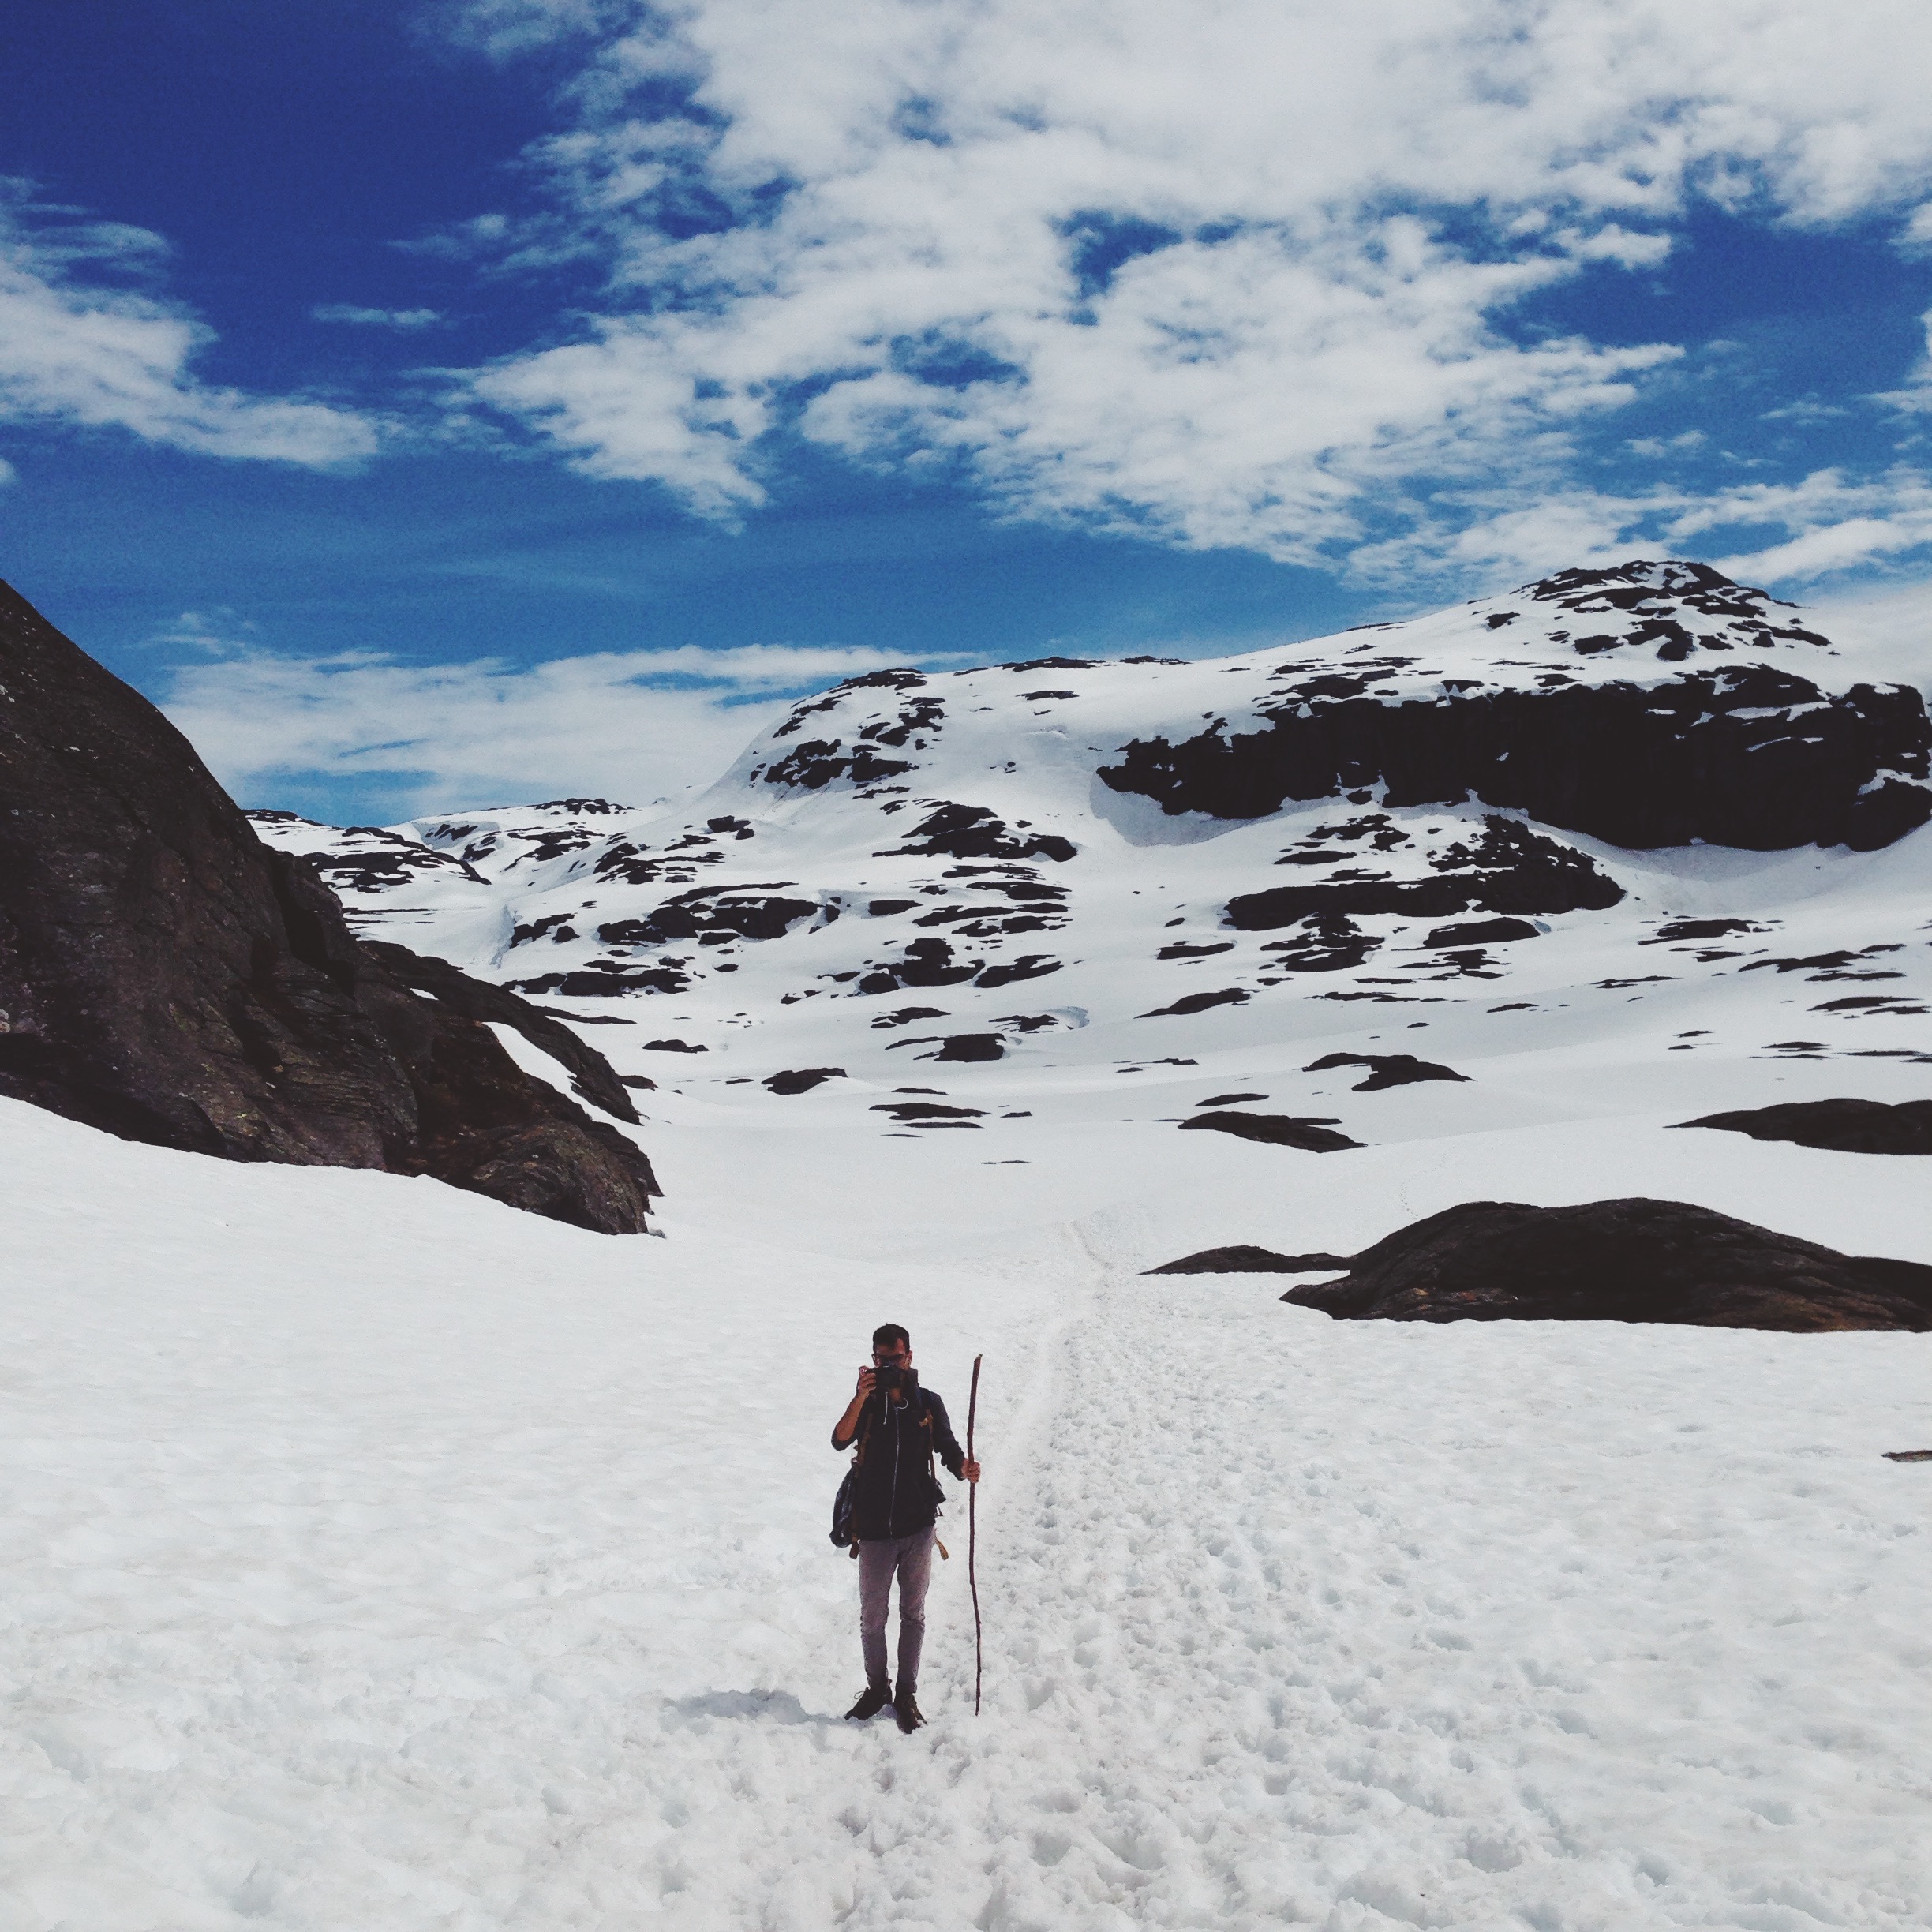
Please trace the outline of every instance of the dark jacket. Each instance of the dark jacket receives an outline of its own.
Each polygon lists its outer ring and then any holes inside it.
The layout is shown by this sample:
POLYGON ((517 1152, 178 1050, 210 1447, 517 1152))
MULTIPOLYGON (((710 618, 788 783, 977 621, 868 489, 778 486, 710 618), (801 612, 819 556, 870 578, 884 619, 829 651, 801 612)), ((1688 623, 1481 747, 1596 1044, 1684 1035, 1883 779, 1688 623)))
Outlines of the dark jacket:
POLYGON ((934 1526, 942 1496, 929 1474, 930 1458, 934 1456, 957 1479, 963 1477, 964 1453, 954 1436, 943 1402, 934 1391, 921 1387, 913 1398, 901 1406, 880 1395, 867 1403, 852 1442, 841 1445, 833 1440, 834 1449, 857 1449, 853 1497, 854 1534, 858 1541, 882 1540, 909 1535, 934 1526))

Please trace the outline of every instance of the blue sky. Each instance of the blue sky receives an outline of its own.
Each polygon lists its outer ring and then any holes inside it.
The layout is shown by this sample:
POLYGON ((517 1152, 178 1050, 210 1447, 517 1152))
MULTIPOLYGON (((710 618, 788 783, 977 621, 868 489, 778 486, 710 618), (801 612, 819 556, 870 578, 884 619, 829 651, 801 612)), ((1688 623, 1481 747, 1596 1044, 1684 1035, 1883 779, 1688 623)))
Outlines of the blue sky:
POLYGON ((0 571, 85 646, 170 709, 244 801, 359 818, 577 790, 655 797, 710 777, 788 692, 882 663, 1241 649, 1436 605, 1593 557, 1687 553, 1810 600, 1915 586, 1932 575, 1932 114, 1920 84, 1932 34, 1920 7, 1773 1, 1468 0, 1455 9, 1237 0, 1206 13, 1116 0, 856 0, 833 15, 787 0, 477 0, 475 4, 133 0, 95 9, 30 1, 9 18, 9 112, 0 136, 0 571))

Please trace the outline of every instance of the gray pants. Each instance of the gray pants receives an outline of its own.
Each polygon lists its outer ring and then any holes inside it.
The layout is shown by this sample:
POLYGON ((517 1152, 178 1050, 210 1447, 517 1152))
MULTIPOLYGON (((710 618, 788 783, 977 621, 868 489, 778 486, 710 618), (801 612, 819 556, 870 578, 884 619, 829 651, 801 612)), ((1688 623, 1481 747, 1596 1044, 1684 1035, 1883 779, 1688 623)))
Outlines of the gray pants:
POLYGON ((935 1530, 930 1527, 899 1538, 860 1541, 858 1545, 860 1591, 860 1633, 867 1683, 879 1685, 887 1681, 886 1629, 889 1589, 895 1573, 899 1582, 898 1689, 907 1691, 916 1687, 925 1631, 925 1601, 930 1581, 935 1530))

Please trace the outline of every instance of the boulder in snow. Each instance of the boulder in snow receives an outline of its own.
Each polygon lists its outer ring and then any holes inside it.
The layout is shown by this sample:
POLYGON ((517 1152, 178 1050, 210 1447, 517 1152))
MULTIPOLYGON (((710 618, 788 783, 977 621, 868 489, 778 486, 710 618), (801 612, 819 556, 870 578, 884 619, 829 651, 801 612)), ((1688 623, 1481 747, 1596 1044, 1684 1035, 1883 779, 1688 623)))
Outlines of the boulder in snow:
POLYGON ((1552 1208, 1494 1201, 1466 1203, 1404 1227, 1354 1256, 1343 1279, 1290 1290, 1282 1298, 1340 1318, 1410 1320, 1607 1320, 1814 1332, 1842 1329, 1932 1331, 1932 1266, 1891 1259, 1851 1256, 1690 1204, 1635 1197, 1552 1208))

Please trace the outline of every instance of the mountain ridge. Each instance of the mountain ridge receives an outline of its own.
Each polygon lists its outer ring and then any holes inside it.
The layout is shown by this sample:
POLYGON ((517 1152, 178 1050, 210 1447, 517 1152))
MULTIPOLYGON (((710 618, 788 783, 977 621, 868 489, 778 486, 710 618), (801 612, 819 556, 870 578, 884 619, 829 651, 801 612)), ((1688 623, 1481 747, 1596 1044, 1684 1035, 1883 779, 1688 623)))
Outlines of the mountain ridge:
MULTIPOLYGON (((1657 1039, 1653 1053, 1710 1056, 1720 1037, 1779 1063, 1919 1064, 1925 945, 1908 906, 1924 869, 1932 725, 1914 688, 1874 679, 1799 613, 1702 565, 1646 563, 1556 577, 1420 620, 1216 661, 1045 659, 949 673, 877 671, 800 700, 690 804, 632 808, 588 799, 429 818, 355 834, 283 818, 264 835, 313 856, 339 887, 357 929, 394 938, 590 1020, 627 1076, 663 1074, 650 1035, 706 1051, 677 1067, 676 1092, 803 1110, 889 1095, 911 1062, 945 1067, 980 1133, 1013 1138, 1003 1094, 1046 1104, 1026 1084, 1195 1065, 1222 1086, 1253 1082, 1257 1058, 1387 1052, 1389 1027, 1467 1032, 1466 1054, 1514 1051, 1556 1022, 1680 1008, 1686 1040, 1657 1039), (1533 751, 1549 702, 1604 727, 1597 762, 1640 807, 1670 773, 1677 804, 1715 830, 1777 804, 1746 844, 1627 845, 1492 802, 1451 771, 1441 799, 1417 800, 1382 770, 1325 769, 1312 796, 1226 816, 1118 782, 1139 746, 1259 739, 1342 714, 1406 721, 1379 743, 1456 742, 1484 706, 1503 769, 1533 751), (1813 1038, 1793 1039, 1792 987, 1834 983, 1813 1038), (1691 1025, 1708 998, 1724 1005, 1724 1028, 1691 1025), (1859 840, 1816 843, 1864 810, 1859 840)), ((940 1132, 938 1119, 875 1121, 879 1132, 940 1132)), ((682 1103, 665 1093, 648 1103, 666 1121, 682 1103)), ((1294 1118, 1324 1112, 1301 1093, 1294 1118)))

